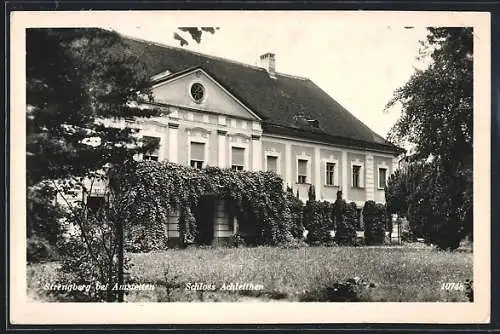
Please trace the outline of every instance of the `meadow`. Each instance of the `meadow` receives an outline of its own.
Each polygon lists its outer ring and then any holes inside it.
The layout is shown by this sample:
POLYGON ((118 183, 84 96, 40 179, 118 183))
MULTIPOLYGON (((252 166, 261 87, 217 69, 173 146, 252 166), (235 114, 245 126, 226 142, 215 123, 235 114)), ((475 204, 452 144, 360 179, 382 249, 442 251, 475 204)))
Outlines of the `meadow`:
MULTIPOLYGON (((128 282, 154 284, 154 290, 130 291, 125 298, 129 302, 244 301, 334 301, 415 302, 464 302, 468 300, 463 289, 442 289, 443 283, 462 283, 473 277, 473 255, 471 251, 443 252, 423 245, 415 247, 403 246, 383 247, 314 247, 292 248, 265 247, 245 248, 202 248, 174 249, 158 252, 128 254, 132 265, 129 271, 128 282), (338 282, 356 281, 355 298, 337 299, 330 297, 346 287, 338 282), (260 285, 259 290, 221 290, 222 285, 232 283, 260 285), (194 285, 205 288, 190 290, 185 288, 194 285)), ((32 299, 48 300, 40 286, 54 279, 58 263, 28 265, 28 294, 32 299)))

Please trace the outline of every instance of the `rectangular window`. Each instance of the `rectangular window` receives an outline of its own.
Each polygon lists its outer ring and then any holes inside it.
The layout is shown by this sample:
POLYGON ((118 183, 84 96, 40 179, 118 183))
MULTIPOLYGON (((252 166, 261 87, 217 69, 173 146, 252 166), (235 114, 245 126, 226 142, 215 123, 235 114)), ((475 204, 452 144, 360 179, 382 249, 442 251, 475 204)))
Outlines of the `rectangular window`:
POLYGON ((352 186, 355 188, 359 188, 361 187, 360 182, 360 174, 361 166, 353 165, 352 168, 352 186))
POLYGON ((297 182, 300 183, 307 183, 307 168, 308 160, 299 159, 298 162, 298 178, 297 182))
POLYGON ((143 160, 147 160, 158 161, 159 159, 159 150, 160 138, 158 137, 147 136, 143 136, 143 145, 151 147, 151 149, 146 152, 143 156, 143 160))
POLYGON ((387 169, 385 168, 379 168, 379 187, 380 189, 385 188, 386 184, 386 177, 387 169))
POLYGON ((232 159, 231 168, 234 170, 239 170, 239 171, 243 170, 244 166, 244 157, 245 149, 243 148, 236 147, 232 147, 232 159))
POLYGON ((196 168, 200 169, 203 168, 205 160, 205 143, 191 142, 190 147, 191 151, 190 152, 190 166, 196 168))
POLYGON ((335 163, 326 162, 326 184, 329 185, 334 185, 335 165, 335 163))
POLYGON ((276 156, 268 156, 266 157, 267 161, 267 171, 271 171, 277 173, 278 171, 278 157, 276 156))

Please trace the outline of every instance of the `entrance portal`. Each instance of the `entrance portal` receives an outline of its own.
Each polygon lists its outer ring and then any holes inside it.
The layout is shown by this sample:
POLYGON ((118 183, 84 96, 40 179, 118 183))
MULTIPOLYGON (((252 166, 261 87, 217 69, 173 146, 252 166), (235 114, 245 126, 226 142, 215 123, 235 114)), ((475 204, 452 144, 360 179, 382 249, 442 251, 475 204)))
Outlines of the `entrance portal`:
POLYGON ((201 197, 199 204, 194 211, 194 215, 198 223, 199 229, 199 243, 203 245, 212 245, 214 238, 214 228, 215 206, 215 196, 210 195, 206 195, 201 197))

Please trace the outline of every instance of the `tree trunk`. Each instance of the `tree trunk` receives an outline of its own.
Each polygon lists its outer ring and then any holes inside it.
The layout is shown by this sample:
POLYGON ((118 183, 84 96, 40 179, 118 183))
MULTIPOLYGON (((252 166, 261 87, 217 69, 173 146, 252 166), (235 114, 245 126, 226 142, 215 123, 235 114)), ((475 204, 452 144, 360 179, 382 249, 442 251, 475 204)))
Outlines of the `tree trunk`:
POLYGON ((121 220, 117 220, 117 242, 118 254, 117 253, 118 260, 118 302, 124 302, 124 292, 123 288, 124 280, 124 253, 123 238, 124 240, 123 231, 123 223, 121 220))

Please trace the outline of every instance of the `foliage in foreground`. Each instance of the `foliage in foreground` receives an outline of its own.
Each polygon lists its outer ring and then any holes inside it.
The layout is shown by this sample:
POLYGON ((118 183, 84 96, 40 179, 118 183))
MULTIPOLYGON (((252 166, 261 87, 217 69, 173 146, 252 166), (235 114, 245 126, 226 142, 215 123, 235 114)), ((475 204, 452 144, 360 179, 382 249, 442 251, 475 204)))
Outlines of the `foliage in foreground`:
MULTIPOLYGON (((137 154, 155 150, 155 144, 148 143, 135 136, 137 129, 108 126, 103 120, 158 116, 163 111, 149 103, 153 100, 150 88, 150 70, 128 46, 118 33, 105 30, 90 28, 57 28, 43 29, 33 28, 26 31, 27 176, 28 192, 28 261, 38 261, 51 256, 50 251, 56 242, 62 241, 61 251, 64 258, 61 272, 67 281, 80 283, 100 281, 112 284, 116 282, 117 270, 117 245, 122 233, 116 232, 126 224, 127 204, 122 201, 127 195, 114 193, 113 207, 107 207, 97 212, 91 212, 84 201, 74 201, 77 191, 92 193, 82 182, 86 179, 92 179, 105 165, 119 164, 131 159, 137 154), (52 204, 56 193, 64 198, 69 223, 77 229, 67 240, 61 239, 59 206, 52 204), (36 193, 42 186, 47 188, 45 197, 36 193), (137 108, 137 104, 141 104, 147 108, 137 108)), ((77 300, 114 300, 115 296, 108 288, 94 295, 84 294, 72 296, 77 300)), ((200 28, 192 27, 186 30, 199 44, 203 32, 215 33, 215 28, 208 27, 200 28)))
POLYGON ((83 201, 68 202, 69 218, 74 227, 74 231, 67 236, 61 248, 62 263, 58 272, 58 281, 67 284, 90 285, 94 287, 98 283, 104 288, 80 291, 76 290, 70 291, 54 291, 55 294, 63 294, 67 299, 75 301, 105 301, 112 302, 119 299, 120 290, 114 287, 120 283, 119 274, 121 268, 126 272, 130 265, 125 257, 122 262, 120 262, 120 247, 123 229, 126 225, 129 213, 128 208, 130 204, 123 200, 127 197, 127 193, 118 194, 110 188, 106 195, 107 200, 98 208, 92 208, 83 201))
POLYGON ((27 226, 27 262, 37 262, 57 259, 58 253, 58 242, 61 238, 64 231, 59 221, 65 216, 65 209, 55 202, 55 193, 52 188, 46 182, 42 182, 27 189, 27 208, 26 212, 27 226))
POLYGON ((30 260, 35 260, 32 255, 42 246, 39 240, 44 239, 55 249, 57 242, 62 240, 61 216, 69 214, 69 218, 75 225, 73 213, 65 211, 66 205, 55 204, 56 194, 66 201, 72 199, 79 190, 89 192, 81 182, 108 163, 121 163, 137 154, 153 149, 150 145, 140 145, 142 141, 134 136, 136 129, 112 127, 104 123, 103 119, 118 119, 128 117, 147 117, 157 115, 161 112, 156 108, 139 109, 129 103, 134 102, 151 102, 148 70, 129 49, 117 33, 100 29, 84 28, 33 28, 26 31, 26 128, 27 132, 26 145, 28 199, 27 212, 27 226, 28 236, 33 242, 29 243, 30 260))
POLYGON ((27 239, 27 263, 35 263, 49 261, 53 261, 57 259, 59 255, 54 246, 50 244, 47 240, 38 236, 34 236, 27 239))

